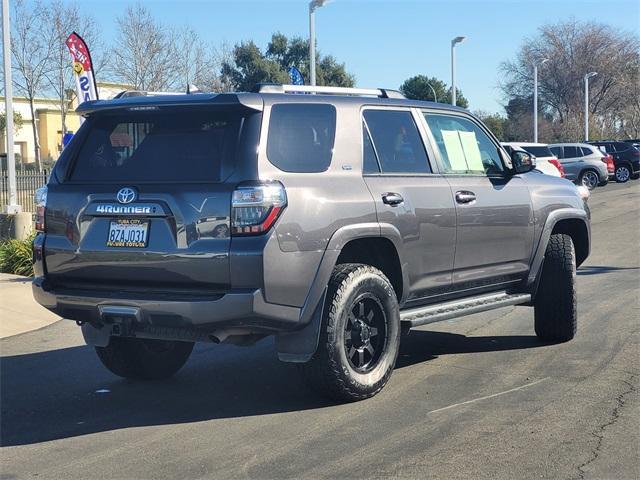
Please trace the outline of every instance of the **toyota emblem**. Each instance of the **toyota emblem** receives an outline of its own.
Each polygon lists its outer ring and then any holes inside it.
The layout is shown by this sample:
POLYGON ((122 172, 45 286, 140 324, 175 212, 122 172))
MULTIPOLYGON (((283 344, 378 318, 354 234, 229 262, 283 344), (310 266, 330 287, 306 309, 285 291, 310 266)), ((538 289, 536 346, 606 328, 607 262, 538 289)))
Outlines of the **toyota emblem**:
POLYGON ((136 199, 137 195, 135 189, 128 187, 126 187, 119 190, 117 194, 117 199, 119 203, 123 204, 127 204, 132 202, 136 199))

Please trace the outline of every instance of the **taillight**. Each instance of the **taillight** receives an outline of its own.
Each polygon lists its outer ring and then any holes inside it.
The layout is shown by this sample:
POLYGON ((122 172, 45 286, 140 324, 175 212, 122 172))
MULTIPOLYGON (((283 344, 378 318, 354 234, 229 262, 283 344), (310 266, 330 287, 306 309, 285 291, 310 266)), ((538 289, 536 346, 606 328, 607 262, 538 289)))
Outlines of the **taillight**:
POLYGON ((565 172, 563 167, 560 162, 556 159, 555 158, 549 160, 549 163, 553 164, 559 171, 560 173, 560 175, 563 179, 565 176, 565 172))
POLYGON ((257 235, 267 232, 273 225, 288 203, 284 186, 278 182, 241 185, 237 187, 232 196, 231 231, 234 236, 257 235))
POLYGON ((34 200, 36 208, 36 212, 35 227, 36 231, 41 232, 45 232, 45 224, 46 208, 48 188, 45 185, 44 187, 38 188, 35 193, 34 200))
POLYGON ((607 169, 608 173, 613 173, 615 169, 614 162, 612 155, 609 154, 604 157, 600 159, 607 165, 607 169))

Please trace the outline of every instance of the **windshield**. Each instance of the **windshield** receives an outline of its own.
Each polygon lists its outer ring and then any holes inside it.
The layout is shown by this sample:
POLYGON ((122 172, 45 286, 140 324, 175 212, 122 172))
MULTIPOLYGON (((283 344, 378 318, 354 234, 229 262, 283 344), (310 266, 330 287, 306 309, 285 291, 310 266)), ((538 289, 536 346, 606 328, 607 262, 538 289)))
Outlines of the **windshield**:
POLYGON ((193 110, 165 111, 160 112, 131 112, 100 115, 89 119, 88 132, 76 157, 70 179, 74 181, 137 181, 142 182, 165 181, 191 181, 220 182, 224 163, 232 163, 242 118, 239 114, 209 110, 193 110))

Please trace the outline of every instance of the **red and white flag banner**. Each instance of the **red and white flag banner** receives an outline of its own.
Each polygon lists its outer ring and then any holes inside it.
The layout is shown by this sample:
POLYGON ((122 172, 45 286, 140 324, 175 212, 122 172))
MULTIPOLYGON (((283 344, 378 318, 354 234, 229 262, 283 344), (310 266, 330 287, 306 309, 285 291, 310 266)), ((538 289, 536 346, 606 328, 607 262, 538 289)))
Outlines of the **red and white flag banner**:
POLYGON ((78 103, 98 99, 98 93, 89 49, 84 41, 77 33, 73 32, 69 36, 65 42, 71 54, 73 62, 74 78, 75 76, 78 99, 78 103))

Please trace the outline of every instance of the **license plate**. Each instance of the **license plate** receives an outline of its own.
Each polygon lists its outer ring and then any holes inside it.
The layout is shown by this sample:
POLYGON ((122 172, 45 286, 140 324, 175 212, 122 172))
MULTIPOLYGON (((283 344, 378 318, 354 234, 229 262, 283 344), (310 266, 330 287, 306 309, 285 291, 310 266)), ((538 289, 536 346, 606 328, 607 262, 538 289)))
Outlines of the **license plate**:
POLYGON ((119 219, 117 220, 111 220, 106 245, 108 247, 146 248, 148 241, 148 232, 149 220, 127 219, 119 219))

